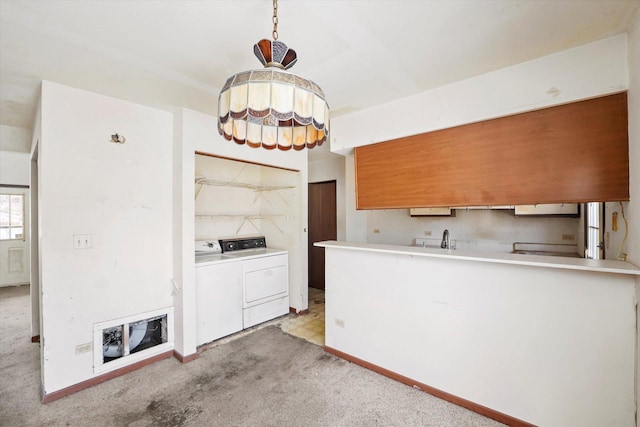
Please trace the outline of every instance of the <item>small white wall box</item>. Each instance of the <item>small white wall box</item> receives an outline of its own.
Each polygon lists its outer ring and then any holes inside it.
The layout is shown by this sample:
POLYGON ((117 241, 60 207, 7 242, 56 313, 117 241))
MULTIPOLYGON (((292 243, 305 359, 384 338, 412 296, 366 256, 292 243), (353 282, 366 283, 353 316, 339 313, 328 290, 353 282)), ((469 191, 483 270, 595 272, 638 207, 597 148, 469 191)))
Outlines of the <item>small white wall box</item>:
POLYGON ((166 308, 118 319, 94 324, 94 346, 94 373, 107 372, 173 349, 174 345, 173 327, 173 308, 166 308))

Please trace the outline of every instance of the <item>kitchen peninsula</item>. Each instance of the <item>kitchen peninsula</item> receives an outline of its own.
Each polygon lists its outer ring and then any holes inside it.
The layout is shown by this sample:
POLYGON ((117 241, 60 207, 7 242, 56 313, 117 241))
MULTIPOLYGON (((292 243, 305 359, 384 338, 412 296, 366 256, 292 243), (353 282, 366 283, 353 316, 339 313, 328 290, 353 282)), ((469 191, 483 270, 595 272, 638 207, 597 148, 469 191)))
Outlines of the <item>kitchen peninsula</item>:
POLYGON ((578 425, 582 426, 635 425, 635 403, 634 388, 636 364, 637 293, 636 281, 640 268, 625 262, 481 252, 473 252, 332 241, 315 244, 326 248, 326 350, 411 385, 511 425, 578 425))

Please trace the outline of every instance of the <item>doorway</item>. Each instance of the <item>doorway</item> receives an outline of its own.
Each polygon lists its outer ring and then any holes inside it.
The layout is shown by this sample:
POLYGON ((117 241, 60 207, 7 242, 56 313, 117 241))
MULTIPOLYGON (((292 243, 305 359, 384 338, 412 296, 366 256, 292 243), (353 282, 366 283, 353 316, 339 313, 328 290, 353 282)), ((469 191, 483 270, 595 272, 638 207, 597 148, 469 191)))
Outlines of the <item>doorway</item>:
POLYGON ((329 181, 308 184, 308 217, 309 227, 308 250, 308 260, 309 272, 308 277, 309 287, 325 290, 325 255, 324 248, 314 247, 315 242, 330 240, 336 240, 337 236, 336 189, 336 180, 329 181))
MULTIPOLYGON (((42 312, 41 269, 40 257, 39 222, 39 140, 36 140, 35 146, 32 152, 30 167, 30 213, 31 217, 30 226, 30 245, 31 249, 30 266, 30 288, 31 310, 31 337, 32 342, 41 342, 42 320, 41 314, 42 312)), ((43 346, 40 347, 41 367, 44 360, 43 346)))
POLYGON ((16 184, 0 184, 0 287, 25 285, 29 284, 29 241, 28 237, 29 211, 29 186, 16 184))

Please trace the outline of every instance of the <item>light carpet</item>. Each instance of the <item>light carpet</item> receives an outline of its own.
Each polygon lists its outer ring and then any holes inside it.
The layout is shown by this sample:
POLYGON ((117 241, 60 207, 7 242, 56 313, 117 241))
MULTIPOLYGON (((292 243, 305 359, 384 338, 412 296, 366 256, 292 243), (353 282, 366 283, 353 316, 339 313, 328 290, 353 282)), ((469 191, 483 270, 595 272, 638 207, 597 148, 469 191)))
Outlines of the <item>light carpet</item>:
POLYGON ((183 365, 173 358, 167 359, 45 405, 40 402, 40 375, 38 344, 30 344, 28 286, 17 288, 0 288, 0 425, 5 426, 276 426, 495 426, 501 424, 324 352, 322 348, 284 333, 276 326, 268 326, 202 352, 197 360, 183 365))

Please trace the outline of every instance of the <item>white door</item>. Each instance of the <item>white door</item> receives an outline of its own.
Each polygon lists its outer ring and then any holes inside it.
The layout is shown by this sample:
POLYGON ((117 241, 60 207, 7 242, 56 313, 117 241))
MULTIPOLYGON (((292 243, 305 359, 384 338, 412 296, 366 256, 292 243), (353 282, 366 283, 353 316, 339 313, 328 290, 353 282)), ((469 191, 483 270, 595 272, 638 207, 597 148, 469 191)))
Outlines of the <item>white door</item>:
POLYGON ((0 286, 12 286, 30 283, 30 261, 28 228, 29 220, 29 189, 18 187, 0 187, 0 286))

